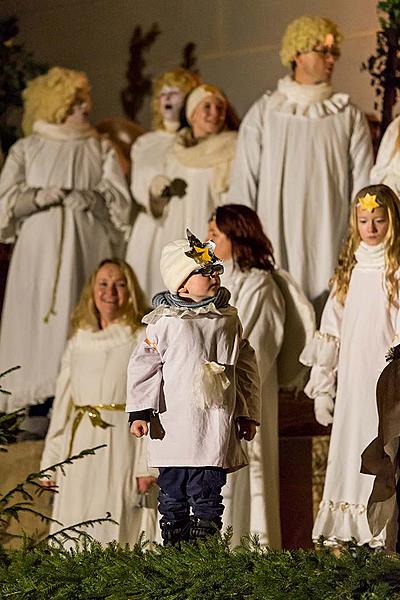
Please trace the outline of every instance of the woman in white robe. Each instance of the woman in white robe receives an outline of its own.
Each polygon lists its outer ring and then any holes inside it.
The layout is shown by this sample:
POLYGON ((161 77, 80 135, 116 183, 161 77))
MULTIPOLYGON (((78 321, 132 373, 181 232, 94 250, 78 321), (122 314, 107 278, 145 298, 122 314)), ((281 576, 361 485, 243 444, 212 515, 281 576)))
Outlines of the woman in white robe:
POLYGON ((304 370, 297 361, 306 341, 311 338, 314 331, 314 315, 312 307, 288 274, 275 270, 271 244, 264 234, 257 214, 246 206, 230 204, 217 208, 209 223, 208 236, 216 243, 215 254, 224 261, 224 272, 221 277, 222 284, 231 291, 231 302, 238 310, 243 327, 243 335, 248 338, 256 353, 261 381, 262 405, 261 426, 254 439, 248 446, 249 468, 230 475, 223 491, 225 508, 224 525, 233 527, 232 543, 236 545, 244 534, 257 534, 262 545, 277 548, 281 547, 279 496, 278 393, 280 381, 279 356, 284 348, 284 339, 293 327, 288 323, 293 317, 292 303, 298 307, 301 326, 304 336, 296 340, 290 339, 292 363, 291 381, 285 380, 285 386, 292 387, 299 383, 304 370), (286 302, 289 293, 293 302, 286 302))
POLYGON ((385 365, 385 356, 398 330, 398 275, 400 248, 400 203, 395 193, 385 185, 372 185, 360 190, 352 205, 350 232, 333 279, 333 288, 324 310, 320 328, 311 344, 303 352, 301 360, 312 368, 310 379, 305 389, 306 394, 314 399, 315 414, 318 422, 325 426, 333 422, 323 496, 312 534, 314 542, 323 536, 327 545, 339 545, 354 539, 358 545, 385 546, 385 531, 375 535, 371 533, 367 518, 367 505, 374 481, 371 475, 360 473, 362 452, 377 435, 378 419, 375 389, 378 378, 385 365))
MULTIPOLYGON (((114 150, 109 142, 100 138, 87 119, 90 102, 88 81, 82 73, 56 67, 30 83, 25 95, 26 115, 32 117, 32 105, 38 102, 47 112, 47 121, 39 120, 33 124, 33 133, 15 143, 10 151, 0 177, 0 242, 15 244, 9 270, 2 317, 0 363, 2 370, 21 364, 21 369, 10 374, 8 382, 13 392, 12 401, 7 405, 6 397, 0 399, 2 410, 13 410, 18 407, 37 404, 54 395, 56 379, 67 337, 70 315, 85 281, 101 259, 115 255, 124 237, 128 235, 131 204, 128 190, 114 150)), ((43 116, 43 111, 37 109, 35 115, 43 116)))
POLYGON ((116 259, 103 261, 90 279, 83 292, 72 319, 73 334, 64 353, 49 430, 40 467, 44 469, 86 449, 106 444, 93 455, 85 457, 65 466, 65 475, 59 470, 43 483, 48 486, 57 485, 58 492, 55 496, 52 517, 61 523, 51 523, 50 534, 86 520, 104 518, 108 511, 117 523, 105 522, 96 524, 87 530, 94 539, 104 544, 115 540, 121 544, 135 544, 142 529, 147 539, 154 540, 156 535, 156 494, 150 494, 155 480, 146 465, 146 440, 136 440, 129 434, 129 427, 125 413, 127 367, 130 355, 136 346, 143 341, 145 331, 139 322, 144 312, 133 273, 127 264, 116 259), (153 500, 153 507, 140 507, 149 500, 153 500))
POLYGON ((231 164, 234 156, 236 137, 236 132, 224 130, 227 104, 225 96, 214 86, 203 85, 194 89, 189 96, 186 105, 186 115, 191 127, 181 129, 175 137, 171 146, 165 154, 160 146, 146 172, 138 161, 135 166, 132 180, 134 185, 136 165, 141 176, 145 173, 146 187, 142 194, 147 192, 146 213, 138 217, 129 242, 126 259, 133 267, 143 288, 149 299, 163 288, 159 267, 161 249, 169 240, 185 237, 187 227, 191 230, 206 233, 205 224, 211 211, 217 206, 223 203, 228 186, 231 164), (155 174, 151 181, 150 174, 155 174))

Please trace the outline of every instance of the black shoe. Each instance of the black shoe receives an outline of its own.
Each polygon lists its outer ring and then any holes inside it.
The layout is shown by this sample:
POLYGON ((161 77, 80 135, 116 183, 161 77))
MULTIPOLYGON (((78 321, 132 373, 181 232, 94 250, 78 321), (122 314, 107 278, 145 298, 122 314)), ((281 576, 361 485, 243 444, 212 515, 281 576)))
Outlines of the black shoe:
POLYGON ((161 534, 163 541, 163 546, 178 546, 181 541, 189 541, 190 527, 190 523, 189 519, 182 519, 177 521, 160 521, 161 534))
POLYGON ((208 520, 202 519, 198 517, 190 516, 190 541, 203 540, 208 537, 219 533, 219 531, 221 528, 222 524, 220 520, 208 520))

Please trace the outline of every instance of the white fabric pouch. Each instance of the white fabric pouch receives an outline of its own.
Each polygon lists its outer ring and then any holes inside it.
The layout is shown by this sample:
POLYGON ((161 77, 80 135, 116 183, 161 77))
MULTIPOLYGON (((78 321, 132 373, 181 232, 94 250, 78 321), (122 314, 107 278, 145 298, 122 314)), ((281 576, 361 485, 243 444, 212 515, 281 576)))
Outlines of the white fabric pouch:
POLYGON ((224 405, 224 393, 231 383, 225 373, 225 367, 213 361, 209 362, 207 360, 200 368, 194 380, 193 393, 195 405, 202 410, 208 409, 214 406, 220 407, 224 405))

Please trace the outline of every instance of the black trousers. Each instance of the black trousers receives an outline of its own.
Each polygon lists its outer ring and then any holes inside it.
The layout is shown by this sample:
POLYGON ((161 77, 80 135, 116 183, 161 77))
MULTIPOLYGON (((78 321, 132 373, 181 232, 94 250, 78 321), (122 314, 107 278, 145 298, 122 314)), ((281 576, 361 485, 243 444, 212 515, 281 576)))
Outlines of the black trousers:
POLYGON ((226 482, 226 472, 223 468, 211 467, 160 467, 159 471, 158 484, 160 488, 159 497, 159 511, 162 516, 161 523, 166 522, 174 523, 183 521, 189 518, 190 514, 201 519, 214 522, 220 528, 222 524, 223 507, 221 491, 226 482))

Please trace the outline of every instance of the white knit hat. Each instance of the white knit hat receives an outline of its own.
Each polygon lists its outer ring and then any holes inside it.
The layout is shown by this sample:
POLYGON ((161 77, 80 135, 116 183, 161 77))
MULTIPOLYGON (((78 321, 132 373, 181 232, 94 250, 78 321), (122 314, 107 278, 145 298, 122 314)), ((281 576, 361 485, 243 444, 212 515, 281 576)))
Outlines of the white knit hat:
POLYGON ((199 266, 193 258, 188 257, 185 253, 189 248, 188 239, 180 239, 171 242, 164 246, 161 253, 160 266, 161 275, 165 285, 172 294, 176 294, 181 285, 189 276, 199 266))
POLYGON ((178 290, 192 272, 201 270, 203 274, 211 275, 212 272, 222 273, 224 269, 221 260, 214 254, 215 244, 211 239, 203 243, 187 228, 187 239, 181 239, 173 241, 164 246, 162 250, 160 262, 160 269, 162 278, 168 290, 173 294, 177 294, 178 290))
POLYGON ((192 90, 187 98, 185 112, 187 121, 191 124, 191 117, 196 108, 205 97, 209 96, 214 95, 218 97, 226 103, 227 103, 226 98, 222 92, 219 88, 213 85, 208 84, 204 84, 197 87, 192 90))

